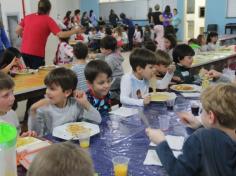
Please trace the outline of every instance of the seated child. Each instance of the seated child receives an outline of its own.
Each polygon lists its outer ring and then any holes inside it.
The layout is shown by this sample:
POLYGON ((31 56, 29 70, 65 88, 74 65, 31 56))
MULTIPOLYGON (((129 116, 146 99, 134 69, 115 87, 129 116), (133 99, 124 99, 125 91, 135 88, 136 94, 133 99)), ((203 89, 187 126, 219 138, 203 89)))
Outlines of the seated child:
POLYGON ((83 118, 97 123, 101 123, 101 117, 97 110, 93 108, 88 101, 84 92, 80 91, 74 92, 77 86, 77 76, 72 70, 63 67, 52 70, 46 77, 44 81, 47 88, 46 91, 46 95, 49 102, 45 106, 39 107, 36 111, 36 116, 30 115, 28 123, 29 129, 35 130, 40 136, 43 136, 52 133, 53 128, 71 122, 75 122, 83 118), (72 97, 73 93, 74 93, 74 97, 72 97))
POLYGON ((197 39, 191 38, 192 39, 188 40, 188 44, 195 52, 195 53, 200 51, 201 46, 199 44, 197 39))
POLYGON ((174 35, 170 34, 165 34, 164 37, 164 49, 165 47, 164 51, 168 53, 171 58, 172 58, 172 55, 173 51, 177 44, 176 37, 174 35))
POLYGON ((193 63, 193 57, 195 54, 194 50, 189 46, 185 44, 181 44, 176 46, 173 52, 173 59, 176 65, 176 69, 174 73, 174 75, 177 79, 176 82, 179 83, 192 84, 194 81, 194 77, 191 73, 190 71, 192 63, 193 63))
POLYGON ((154 41, 150 40, 145 42, 144 43, 144 48, 145 48, 151 51, 155 52, 157 48, 156 43, 154 41))
POLYGON ((110 90, 111 95, 111 99, 114 99, 119 100, 120 92, 120 85, 121 77, 123 76, 124 72, 122 65, 122 63, 124 60, 124 59, 119 52, 116 51, 117 46, 117 42, 115 38, 111 36, 106 36, 101 40, 100 49, 102 54, 105 55, 105 60, 108 64, 110 67, 112 71, 112 82, 110 90))
POLYGON ((210 32, 207 37, 207 50, 209 51, 213 51, 217 49, 218 34, 219 33, 214 32, 210 32))
MULTIPOLYGON (((18 118, 16 112, 12 110, 12 107, 14 103, 15 99, 13 91, 14 87, 14 83, 10 76, 0 71, 0 122, 5 122, 15 126, 19 134, 20 134, 20 126, 18 118)), ((36 136, 36 133, 32 131, 30 131, 23 133, 22 136, 36 136)))
POLYGON ((137 25, 136 28, 134 35, 133 42, 134 46, 137 47, 141 47, 143 40, 143 32, 142 27, 137 25))
MULTIPOLYGON (((203 111, 201 115, 201 119, 202 125, 206 128, 200 128, 188 137, 183 146, 183 153, 177 158, 173 155, 172 151, 166 141, 164 133, 160 130, 147 128, 146 132, 151 141, 157 144, 156 151, 162 164, 170 176, 191 176, 195 175, 202 176, 212 175, 216 176, 232 176, 236 175, 236 135, 235 131, 236 127, 236 86, 233 84, 218 84, 218 85, 209 87, 201 94, 201 102, 203 107, 203 111)), ((200 127, 201 125, 194 117, 186 118, 186 114, 181 113, 181 119, 190 126, 196 128, 200 127)))
POLYGON ((21 54, 18 49, 17 49, 13 47, 8 47, 3 53, 2 57, 0 59, 0 70, 5 73, 9 73, 11 71, 24 69, 26 67, 22 58, 21 54))
POLYGON ((200 51, 202 52, 206 52, 207 51, 206 38, 203 36, 205 35, 199 34, 197 38, 198 43, 200 46, 200 51))
POLYGON ((86 79, 85 78, 84 71, 86 64, 86 58, 88 54, 88 49, 87 45, 86 45, 82 43, 78 42, 73 48, 73 52, 76 59, 75 64, 76 65, 73 65, 71 69, 76 73, 78 81, 77 85, 77 89, 80 90, 82 90, 86 92, 88 88, 87 87, 86 79))
POLYGON ((79 175, 88 176, 94 176, 94 171, 92 161, 87 152, 86 152, 82 149, 78 147, 78 145, 68 142, 65 142, 61 143, 53 144, 44 150, 43 150, 36 156, 31 164, 27 173, 27 176, 74 176, 76 175, 81 176, 79 175))
POLYGON ((73 58, 73 48, 68 44, 69 40, 69 38, 60 38, 60 41, 58 45, 55 58, 54 63, 54 64, 58 65, 59 64, 67 64, 71 62, 72 62, 73 58))
POLYGON ((101 60, 94 60, 90 62, 89 62, 85 68, 85 77, 87 81, 89 89, 86 93, 88 100, 92 105, 95 108, 103 115, 110 111, 111 105, 110 94, 109 92, 111 85, 112 70, 106 62, 101 60))
MULTIPOLYGON (((128 74, 126 74, 122 77, 121 84, 121 89, 120 100, 122 104, 133 105, 141 106, 146 105, 150 103, 150 96, 148 95, 149 91, 149 82, 150 80, 153 76, 155 72, 155 67, 154 67, 157 62, 157 59, 155 53, 146 49, 135 49, 130 55, 130 64, 132 68, 133 72, 128 74)), ((168 71, 162 80, 157 80, 156 82, 157 86, 155 86, 159 89, 166 89, 168 86, 172 78, 173 74, 174 73, 170 73, 168 71)))

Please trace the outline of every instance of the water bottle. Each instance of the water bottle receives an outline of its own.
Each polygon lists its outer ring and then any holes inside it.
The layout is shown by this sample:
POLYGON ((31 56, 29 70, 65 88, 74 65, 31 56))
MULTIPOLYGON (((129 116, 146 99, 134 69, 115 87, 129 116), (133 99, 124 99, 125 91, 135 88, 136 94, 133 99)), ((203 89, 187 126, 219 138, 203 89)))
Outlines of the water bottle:
POLYGON ((16 156, 16 145, 17 131, 15 127, 9 124, 2 122, 0 122, 0 176, 17 176, 16 156))

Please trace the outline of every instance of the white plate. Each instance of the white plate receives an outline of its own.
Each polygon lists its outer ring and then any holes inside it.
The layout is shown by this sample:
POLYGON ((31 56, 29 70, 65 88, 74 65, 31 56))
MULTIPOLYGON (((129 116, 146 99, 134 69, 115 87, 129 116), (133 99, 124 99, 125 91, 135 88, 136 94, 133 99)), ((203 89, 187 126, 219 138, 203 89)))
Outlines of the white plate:
POLYGON ((44 70, 52 70, 59 67, 58 65, 45 65, 47 66, 43 66, 39 67, 39 69, 44 70))
POLYGON ((100 129, 98 125, 86 122, 75 122, 71 123, 68 123, 61 126, 55 127, 53 130, 52 136, 57 137, 62 139, 69 140, 73 139, 74 140, 78 140, 79 138, 75 136, 74 136, 66 130, 69 125, 73 124, 77 124, 81 125, 86 128, 89 128, 91 130, 90 133, 90 137, 95 135, 99 133, 100 133, 100 129))
POLYGON ((157 93, 152 93, 150 94, 151 96, 151 101, 156 102, 164 102, 170 100, 172 100, 176 98, 176 94, 175 93, 163 92, 155 92, 157 93), (167 99, 157 99, 154 97, 153 96, 154 94, 158 97, 159 94, 159 97, 163 95, 163 96, 167 96, 167 99))
POLYGON ((18 75, 25 75, 32 74, 38 72, 38 70, 36 69, 27 69, 29 70, 25 69, 26 70, 22 72, 16 71, 12 71, 11 73, 18 75))
POLYGON ((196 92, 201 90, 201 87, 197 85, 193 84, 180 84, 176 85, 172 85, 170 88, 173 90, 180 92, 196 92), (180 90, 176 88, 178 86, 189 86, 193 88, 190 90, 180 90))

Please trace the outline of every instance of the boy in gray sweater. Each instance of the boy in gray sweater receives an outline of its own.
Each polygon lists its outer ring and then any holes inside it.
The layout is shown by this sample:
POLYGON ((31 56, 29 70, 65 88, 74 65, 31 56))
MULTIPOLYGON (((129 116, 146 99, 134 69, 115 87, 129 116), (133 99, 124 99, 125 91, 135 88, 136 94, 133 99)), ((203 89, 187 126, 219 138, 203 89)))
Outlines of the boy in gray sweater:
POLYGON ((102 39, 100 44, 100 48, 101 52, 105 57, 105 60, 111 68, 112 72, 112 82, 110 91, 111 95, 111 99, 114 99, 119 100, 120 94, 120 87, 121 77, 123 76, 124 72, 122 65, 122 63, 124 60, 124 59, 119 52, 116 51, 117 47, 117 40, 113 37, 108 35, 102 39))
POLYGON ((47 100, 42 100, 38 104, 39 108, 37 108, 35 115, 31 115, 29 119, 29 124, 28 122, 29 129, 35 130, 39 136, 43 136, 52 133, 53 128, 71 122, 75 122, 82 119, 87 119, 96 123, 101 123, 101 117, 99 113, 88 101, 84 92, 80 91, 73 92, 76 88, 77 84, 77 77, 74 72, 68 69, 64 68, 57 68, 50 72, 45 78, 44 82, 47 87, 46 92, 47 100), (74 97, 71 96, 74 95, 74 97))

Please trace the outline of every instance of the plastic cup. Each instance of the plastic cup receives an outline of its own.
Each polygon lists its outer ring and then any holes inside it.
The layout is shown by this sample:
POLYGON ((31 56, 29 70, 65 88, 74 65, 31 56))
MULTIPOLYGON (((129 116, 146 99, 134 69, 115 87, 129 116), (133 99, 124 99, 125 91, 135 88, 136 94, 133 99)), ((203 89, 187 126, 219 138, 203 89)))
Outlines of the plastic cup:
POLYGON ((191 111, 194 116, 198 116, 199 114, 200 105, 199 101, 193 101, 189 102, 191 103, 191 111))
POLYGON ((83 148, 88 148, 90 145, 90 131, 89 130, 85 130, 79 134, 78 135, 79 140, 80 144, 80 147, 83 148))
POLYGON ((126 157, 122 156, 119 156, 112 158, 112 160, 114 171, 114 175, 117 176, 127 176, 128 174, 128 164, 130 159, 126 157))
POLYGON ((119 127, 120 121, 120 119, 121 121, 120 116, 114 115, 110 115, 111 124, 111 128, 114 129, 118 129, 119 127))
POLYGON ((172 100, 168 100, 166 101, 167 109, 167 110, 171 110, 172 111, 174 109, 175 99, 170 99, 172 100))
POLYGON ((160 117, 159 115, 159 121, 160 129, 164 131, 167 130, 168 130, 169 126, 169 122, 170 120, 169 116, 165 115, 161 115, 160 117))

